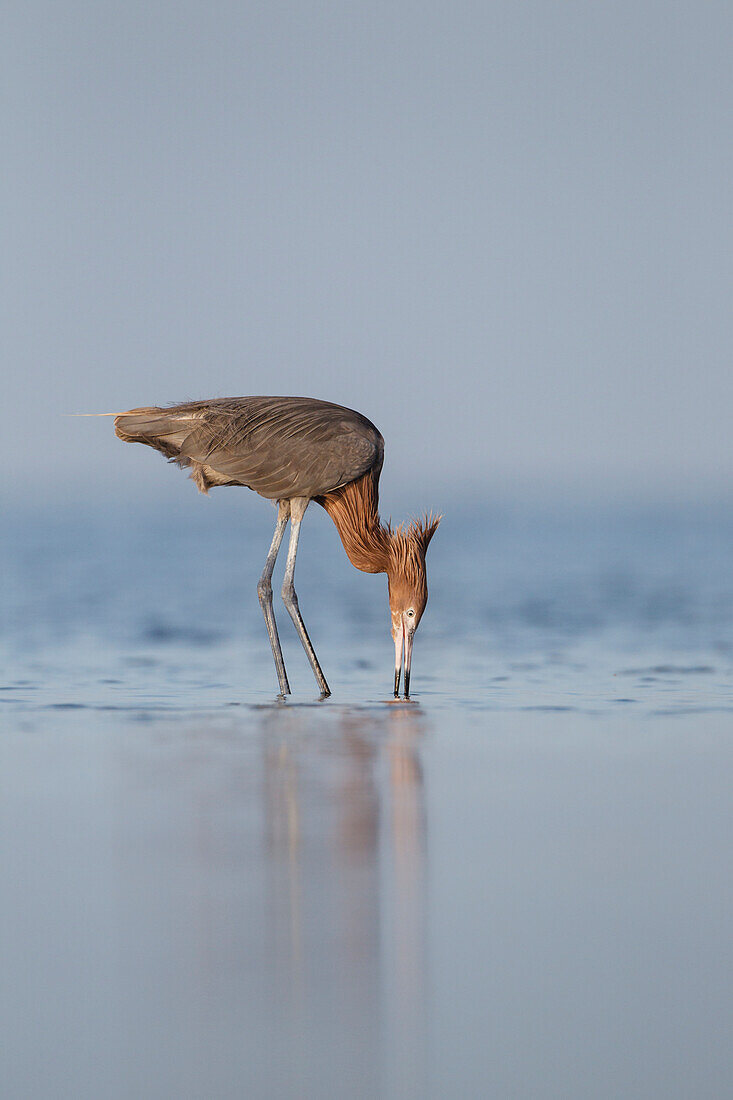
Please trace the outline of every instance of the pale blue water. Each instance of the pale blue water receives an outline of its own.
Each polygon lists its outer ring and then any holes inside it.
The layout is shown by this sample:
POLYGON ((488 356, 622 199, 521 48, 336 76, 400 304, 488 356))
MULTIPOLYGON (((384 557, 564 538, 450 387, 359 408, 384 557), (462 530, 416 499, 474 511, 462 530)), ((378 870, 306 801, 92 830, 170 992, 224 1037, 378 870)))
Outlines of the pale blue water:
POLYGON ((415 644, 412 703, 391 700, 392 656, 384 578, 359 574, 348 565, 329 520, 316 508, 306 518, 296 579, 301 606, 334 694, 322 704, 286 614, 278 614, 294 697, 282 705, 254 588, 274 524, 271 510, 248 494, 227 493, 183 507, 6 511, 2 539, 0 758, 3 1094, 10 1097, 557 1097, 715 1097, 727 1095, 733 1067, 731 780, 733 776, 733 523, 725 509, 461 509, 447 516, 430 550, 430 603, 415 644))

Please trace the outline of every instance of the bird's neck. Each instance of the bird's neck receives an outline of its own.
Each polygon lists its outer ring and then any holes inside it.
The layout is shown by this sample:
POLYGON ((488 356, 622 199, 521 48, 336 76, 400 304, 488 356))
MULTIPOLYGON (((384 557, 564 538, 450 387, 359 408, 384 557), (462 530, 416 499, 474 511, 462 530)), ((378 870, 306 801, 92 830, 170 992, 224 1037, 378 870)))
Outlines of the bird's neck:
POLYGON ((392 532, 381 523, 378 506, 378 477, 370 471, 359 479, 329 493, 319 500, 334 522, 349 560, 356 568, 369 573, 388 572, 391 558, 391 548, 392 532))
POLYGON ((401 525, 395 529, 381 523, 378 505, 378 473, 369 472, 361 478, 327 494, 318 500, 334 521, 349 560, 359 570, 371 573, 388 573, 390 591, 406 585, 410 591, 426 592, 425 573, 425 554, 420 541, 420 527, 409 526, 406 531, 401 525))

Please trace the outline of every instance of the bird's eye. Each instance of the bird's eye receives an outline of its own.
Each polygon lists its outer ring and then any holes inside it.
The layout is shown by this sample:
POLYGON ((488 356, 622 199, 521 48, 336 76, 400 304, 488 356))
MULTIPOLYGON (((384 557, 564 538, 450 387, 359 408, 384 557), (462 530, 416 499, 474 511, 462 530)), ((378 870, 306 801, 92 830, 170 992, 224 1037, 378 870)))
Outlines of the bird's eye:
POLYGON ((414 611, 413 609, 409 609, 407 613, 409 617, 414 617, 415 612, 414 611))

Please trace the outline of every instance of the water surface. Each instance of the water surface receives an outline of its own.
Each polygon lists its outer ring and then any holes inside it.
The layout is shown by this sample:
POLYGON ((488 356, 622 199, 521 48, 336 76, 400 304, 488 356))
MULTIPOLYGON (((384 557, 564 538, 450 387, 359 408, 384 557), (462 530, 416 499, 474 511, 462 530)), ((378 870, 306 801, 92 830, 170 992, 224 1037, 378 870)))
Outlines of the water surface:
POLYGON ((726 1095, 731 1074, 731 837, 733 584, 729 568, 733 531, 721 512, 592 510, 566 514, 488 509, 448 517, 430 549, 431 596, 415 648, 412 702, 394 702, 384 578, 353 572, 325 515, 307 514, 296 580, 301 604, 334 694, 321 703, 286 615, 278 616, 294 697, 281 704, 254 589, 273 518, 267 508, 194 507, 186 511, 10 515, 4 534, 0 712, 3 1092, 10 1097, 320 1097, 324 1096, 715 1097, 726 1095))

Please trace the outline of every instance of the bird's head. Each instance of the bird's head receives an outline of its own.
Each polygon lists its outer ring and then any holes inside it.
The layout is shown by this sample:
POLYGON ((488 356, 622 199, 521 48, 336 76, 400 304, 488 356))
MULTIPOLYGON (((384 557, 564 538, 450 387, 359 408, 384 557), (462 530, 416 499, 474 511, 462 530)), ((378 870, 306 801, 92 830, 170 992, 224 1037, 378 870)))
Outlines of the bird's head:
POLYGON ((427 603, 428 595, 425 555, 429 544, 442 517, 429 516, 422 520, 412 521, 407 528, 401 526, 391 532, 389 566, 387 570, 392 634, 395 646, 395 665, 394 696, 398 696, 403 660, 405 677, 405 699, 409 696, 413 639, 427 603))

